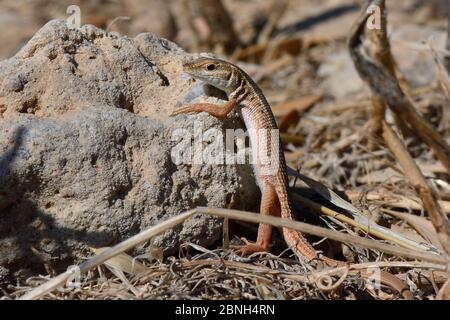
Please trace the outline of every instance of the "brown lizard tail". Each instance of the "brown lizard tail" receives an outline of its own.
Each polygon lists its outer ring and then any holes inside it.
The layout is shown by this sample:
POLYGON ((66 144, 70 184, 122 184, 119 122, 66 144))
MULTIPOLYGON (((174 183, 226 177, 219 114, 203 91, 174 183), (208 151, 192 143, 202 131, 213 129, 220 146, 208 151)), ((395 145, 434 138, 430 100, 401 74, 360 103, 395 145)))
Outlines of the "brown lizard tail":
MULTIPOLYGON (((295 230, 287 228, 283 228, 283 235, 285 240, 287 244, 301 260, 308 260, 305 262, 310 262, 319 258, 317 253, 310 243, 306 240, 302 234, 295 230)), ((289 198, 287 194, 285 188, 277 188, 276 192, 280 203, 281 211, 281 217, 294 221, 291 210, 291 206, 289 202, 289 198)), ((325 257, 321 257, 321 260, 325 263, 330 266, 338 266, 343 263, 332 259, 325 257)), ((281 182, 280 185, 284 185, 281 182)))

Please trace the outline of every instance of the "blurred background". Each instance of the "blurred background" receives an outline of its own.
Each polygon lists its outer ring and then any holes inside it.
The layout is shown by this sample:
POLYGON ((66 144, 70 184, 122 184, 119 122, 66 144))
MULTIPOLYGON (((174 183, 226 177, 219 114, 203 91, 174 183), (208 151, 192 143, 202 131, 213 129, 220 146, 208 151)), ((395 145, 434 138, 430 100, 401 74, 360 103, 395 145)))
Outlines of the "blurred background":
MULTIPOLYGON (((0 0, 0 59, 11 57, 40 27, 50 20, 56 18, 67 19, 66 9, 71 3, 81 7, 81 23, 94 25, 131 36, 144 32, 152 32, 177 43, 187 50, 204 50, 231 53, 238 47, 244 47, 259 42, 271 36, 289 35, 306 33, 310 36, 321 36, 328 39, 337 39, 345 35, 358 13, 359 7, 366 1, 346 0, 189 0, 0 0)), ((391 13, 390 22, 393 26, 413 24, 418 27, 445 27, 448 0, 404 0, 387 2, 391 13)))
MULTIPOLYGON (((357 160, 343 159, 343 153, 333 154, 324 147, 333 141, 337 143, 346 137, 350 143, 341 146, 336 150, 353 152, 353 132, 364 126, 370 116, 370 91, 357 74, 349 54, 346 42, 350 30, 366 1, 362 0, 69 0, 0 0, 0 59, 11 57, 48 21, 55 18, 68 19, 67 7, 73 3, 81 8, 81 25, 90 24, 132 37, 142 32, 151 32, 175 42, 188 52, 212 52, 238 64, 246 70, 262 88, 273 108, 283 132, 291 135, 292 149, 291 165, 304 168, 316 177, 321 177, 336 185, 357 185, 369 181, 364 178, 367 168, 360 168, 357 160), (338 156, 353 169, 349 171, 342 168, 346 163, 335 163, 338 156), (324 165, 323 157, 327 159, 328 165, 324 165), (292 110, 288 114, 282 110, 292 110)), ((449 0, 388 0, 388 33, 394 57, 411 90, 410 94, 420 112, 447 137, 450 123, 447 100, 439 88, 435 63, 429 44, 433 45, 444 58, 447 37, 449 0)), ((416 154, 423 154, 427 149, 419 149, 416 154)), ((447 62, 450 70, 450 60, 447 54, 447 62)))

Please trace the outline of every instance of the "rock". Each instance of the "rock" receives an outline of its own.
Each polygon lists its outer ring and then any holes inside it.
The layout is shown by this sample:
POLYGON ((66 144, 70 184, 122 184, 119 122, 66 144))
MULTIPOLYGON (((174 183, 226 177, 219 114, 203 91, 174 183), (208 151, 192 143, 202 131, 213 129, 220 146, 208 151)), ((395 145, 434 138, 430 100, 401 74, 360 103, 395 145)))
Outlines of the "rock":
MULTIPOLYGON (((111 246, 148 227, 195 206, 226 207, 234 194, 239 208, 248 209, 254 206, 258 193, 249 165, 175 164, 172 158, 172 150, 180 142, 172 139, 175 130, 183 129, 192 132, 195 120, 205 129, 214 128, 222 130, 242 125, 237 118, 222 122, 205 114, 173 117, 167 117, 181 103, 196 84, 182 75, 181 62, 191 57, 173 43, 150 34, 141 34, 134 39, 107 33, 92 26, 85 26, 80 29, 69 29, 63 21, 55 20, 45 25, 14 58, 0 62, 0 266, 17 274, 17 270, 41 270, 44 263, 58 269, 65 268, 75 258, 91 254, 87 247, 111 246)), ((188 241, 207 246, 219 239, 221 234, 221 219, 197 215, 177 228, 170 230, 153 240, 153 244, 171 253, 183 242, 188 241)), ((204 98, 208 102, 217 98, 204 98)))

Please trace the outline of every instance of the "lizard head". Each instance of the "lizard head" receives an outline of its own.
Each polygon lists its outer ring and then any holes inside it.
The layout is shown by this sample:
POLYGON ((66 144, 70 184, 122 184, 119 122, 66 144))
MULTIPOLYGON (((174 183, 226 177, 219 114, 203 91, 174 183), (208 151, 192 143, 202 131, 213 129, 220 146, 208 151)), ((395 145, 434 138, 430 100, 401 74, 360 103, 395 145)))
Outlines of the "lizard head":
POLYGON ((228 93, 232 92, 240 86, 234 75, 237 74, 238 67, 228 62, 222 60, 203 57, 183 64, 183 70, 188 74, 194 78, 202 81, 228 93))

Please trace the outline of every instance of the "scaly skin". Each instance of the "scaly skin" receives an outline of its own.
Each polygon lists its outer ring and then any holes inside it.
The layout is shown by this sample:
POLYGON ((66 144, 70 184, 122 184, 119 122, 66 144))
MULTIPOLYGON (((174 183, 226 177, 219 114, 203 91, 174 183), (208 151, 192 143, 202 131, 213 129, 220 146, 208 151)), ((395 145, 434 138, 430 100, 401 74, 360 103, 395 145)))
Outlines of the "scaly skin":
MULTIPOLYGON (((236 109, 244 121, 249 133, 252 150, 253 165, 256 179, 262 194, 260 213, 277 216, 293 220, 292 211, 288 193, 287 167, 278 132, 277 124, 269 104, 261 90, 243 70, 233 64, 222 60, 211 58, 200 58, 183 65, 183 70, 194 78, 216 87, 228 95, 229 101, 223 105, 206 104, 206 103, 192 105, 175 110, 172 115, 191 113, 206 112, 218 118, 225 118, 232 110, 236 109)), ((332 267, 347 265, 346 263, 328 258, 318 254, 300 232, 283 227, 283 234, 286 242, 299 258, 308 262, 315 260, 319 260, 332 267)), ((245 240, 246 245, 239 247, 239 252, 246 254, 264 251, 269 251, 272 232, 272 225, 260 224, 256 243, 251 243, 245 240)), ((382 281, 392 286, 404 294, 406 298, 411 298, 412 294, 407 294, 403 283, 397 277, 382 271, 382 281)))
MULTIPOLYGON (((249 135, 252 148, 255 176, 262 193, 261 214, 267 214, 280 215, 284 218, 293 219, 289 200, 285 158, 278 135, 278 129, 275 119, 268 103, 260 89, 247 74, 235 65, 217 59, 202 58, 183 65, 184 71, 195 78, 199 79, 224 91, 228 94, 229 102, 223 106, 218 107, 207 104, 198 104, 177 110, 174 114, 205 111, 221 119, 234 109, 237 108, 246 125, 247 129, 253 129, 255 133, 249 135), (268 154, 267 162, 259 157, 263 153, 268 154), (268 161, 270 165, 265 165, 268 161)), ((283 232, 286 242, 298 255, 302 259, 312 260, 318 258, 316 251, 306 240, 303 236, 296 231, 284 228, 283 232)), ((253 244, 249 243, 241 248, 240 252, 247 254, 269 250, 270 246, 272 230, 271 226, 262 224, 259 229, 257 242, 253 244)))

